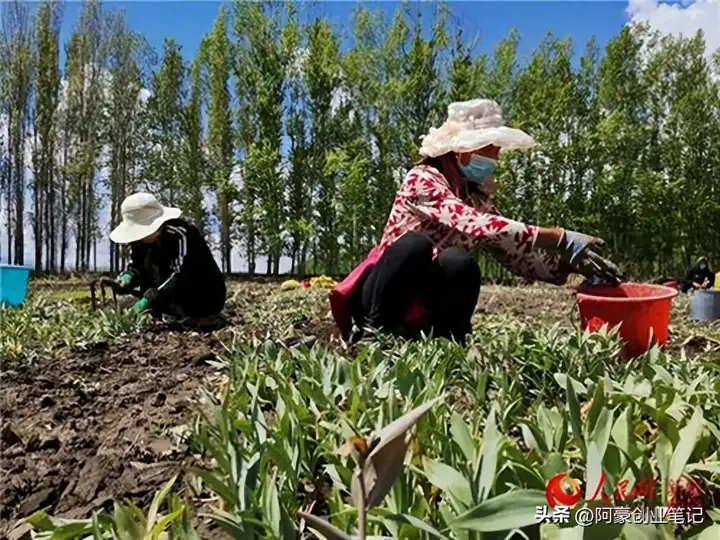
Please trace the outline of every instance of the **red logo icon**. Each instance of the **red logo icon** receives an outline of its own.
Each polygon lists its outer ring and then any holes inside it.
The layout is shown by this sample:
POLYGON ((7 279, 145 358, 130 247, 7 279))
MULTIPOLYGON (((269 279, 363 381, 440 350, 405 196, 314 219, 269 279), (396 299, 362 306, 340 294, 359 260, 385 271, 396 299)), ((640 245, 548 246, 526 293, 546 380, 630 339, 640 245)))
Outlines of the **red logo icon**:
MULTIPOLYGON (((566 473, 558 473, 549 480, 546 487, 546 499, 550 507, 563 506, 572 508, 582 501, 582 482, 571 477, 566 473)), ((655 483, 652 478, 638 480, 628 493, 628 480, 622 480, 616 487, 613 493, 614 502, 630 502, 640 498, 644 499, 645 504, 651 504, 655 494, 655 483)), ((605 473, 601 473, 597 486, 588 501, 595 501, 599 499, 608 504, 613 502, 602 490, 606 477, 605 473)))
POLYGON ((565 473, 558 473, 550 479, 546 487, 546 500, 551 508, 558 506, 574 507, 582 498, 582 485, 580 481, 571 477, 565 473))

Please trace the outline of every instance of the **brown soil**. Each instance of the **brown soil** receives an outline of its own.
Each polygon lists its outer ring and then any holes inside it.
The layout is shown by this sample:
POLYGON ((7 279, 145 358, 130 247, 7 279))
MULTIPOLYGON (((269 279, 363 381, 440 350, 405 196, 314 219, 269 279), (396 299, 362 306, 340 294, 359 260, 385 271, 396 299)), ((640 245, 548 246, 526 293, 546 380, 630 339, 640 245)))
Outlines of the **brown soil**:
POLYGON ((22 371, 5 371, 0 389, 0 414, 2 418, 2 456, 0 460, 0 537, 6 537, 17 520, 41 509, 66 517, 83 518, 99 507, 111 508, 112 500, 127 498, 140 505, 147 505, 157 490, 174 475, 186 470, 192 461, 186 442, 167 430, 185 424, 192 416, 196 391, 203 383, 212 384, 216 374, 205 361, 212 358, 215 339, 210 336, 172 333, 142 335, 132 341, 110 346, 104 344, 87 351, 69 351, 58 358, 22 371))
POLYGON ((537 285, 509 287, 494 285, 489 285, 481 288, 478 304, 475 313, 477 317, 510 317, 527 322, 554 324, 558 322, 568 325, 579 323, 579 315, 573 310, 574 306, 573 288, 569 287, 553 287, 545 285, 537 285))

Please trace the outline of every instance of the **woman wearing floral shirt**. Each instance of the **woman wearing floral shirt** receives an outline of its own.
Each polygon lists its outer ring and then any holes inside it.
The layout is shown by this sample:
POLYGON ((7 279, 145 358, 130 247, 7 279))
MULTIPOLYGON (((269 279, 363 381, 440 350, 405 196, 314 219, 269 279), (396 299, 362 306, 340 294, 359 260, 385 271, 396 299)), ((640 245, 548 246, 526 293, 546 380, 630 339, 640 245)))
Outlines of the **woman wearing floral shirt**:
POLYGON ((481 275, 477 262, 469 253, 476 248, 485 248, 491 251, 505 267, 517 275, 556 284, 565 284, 570 273, 577 272, 586 276, 617 280, 617 269, 593 250, 603 244, 601 240, 572 231, 526 224, 501 216, 493 202, 494 183, 493 174, 500 151, 527 149, 534 145, 533 138, 521 131, 504 126, 500 108, 494 101, 479 99, 449 105, 447 121, 438 129, 432 128, 420 147, 421 162, 408 172, 397 193, 381 242, 368 259, 331 293, 333 312, 343 333, 347 337, 349 315, 360 326, 377 328, 408 337, 422 331, 460 340, 470 332, 470 321, 479 294, 481 275))

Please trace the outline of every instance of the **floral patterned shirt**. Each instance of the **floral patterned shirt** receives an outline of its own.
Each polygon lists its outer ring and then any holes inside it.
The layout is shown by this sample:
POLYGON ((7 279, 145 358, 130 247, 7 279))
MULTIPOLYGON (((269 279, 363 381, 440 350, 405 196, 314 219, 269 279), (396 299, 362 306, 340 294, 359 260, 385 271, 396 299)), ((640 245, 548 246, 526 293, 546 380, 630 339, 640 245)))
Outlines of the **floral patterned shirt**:
POLYGON ((425 233, 435 243, 435 256, 447 247, 458 246, 470 250, 480 247, 489 249, 502 265, 513 273, 530 280, 537 280, 557 284, 565 284, 569 274, 559 268, 559 256, 534 248, 538 227, 502 217, 492 200, 492 195, 484 192, 474 194, 464 199, 455 194, 447 180, 437 169, 428 165, 419 165, 409 171, 397 193, 379 248, 382 252, 407 232, 425 233))

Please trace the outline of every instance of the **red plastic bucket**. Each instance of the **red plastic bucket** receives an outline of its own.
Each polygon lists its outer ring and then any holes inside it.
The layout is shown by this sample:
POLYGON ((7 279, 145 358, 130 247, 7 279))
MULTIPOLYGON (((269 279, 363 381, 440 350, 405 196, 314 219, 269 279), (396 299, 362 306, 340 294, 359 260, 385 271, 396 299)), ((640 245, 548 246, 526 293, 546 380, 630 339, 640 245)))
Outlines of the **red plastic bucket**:
POLYGON ((665 345, 668 339, 671 307, 672 301, 678 294, 678 290, 660 285, 624 283, 617 286, 597 286, 581 289, 576 294, 576 300, 579 309, 582 329, 587 329, 592 332, 599 330, 606 322, 610 329, 620 324, 619 335, 625 342, 622 355, 627 358, 637 357, 645 353, 655 341, 661 347, 665 345))

